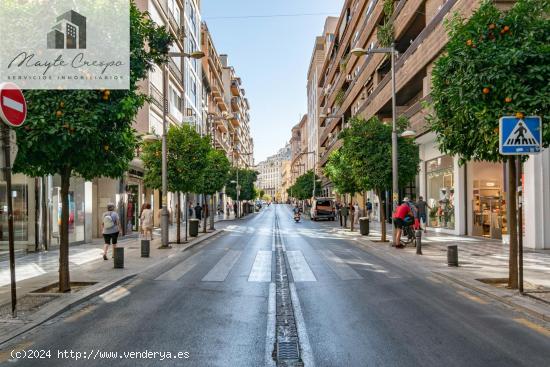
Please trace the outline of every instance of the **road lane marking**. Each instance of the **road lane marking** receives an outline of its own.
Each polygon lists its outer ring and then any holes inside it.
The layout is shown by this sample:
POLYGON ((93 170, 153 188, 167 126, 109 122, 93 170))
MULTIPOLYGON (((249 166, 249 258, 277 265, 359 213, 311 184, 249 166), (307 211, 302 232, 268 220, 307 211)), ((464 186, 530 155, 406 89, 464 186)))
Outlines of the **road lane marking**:
POLYGON ((160 275, 154 280, 163 280, 174 281, 179 279, 185 275, 185 274, 191 270, 198 264, 199 260, 199 253, 197 253, 188 258, 171 269, 160 275))
POLYGON ((276 312, 276 283, 270 283, 269 288, 268 304, 267 325, 266 332, 265 355, 265 366, 271 367, 275 367, 275 362, 272 355, 275 343, 276 312))
POLYGON ((353 268, 346 264, 345 260, 342 259, 335 255, 332 251, 328 250, 321 250, 320 252, 327 262, 329 266, 337 275, 341 280, 363 279, 363 277, 356 272, 353 268))
POLYGON ((250 282, 271 282, 271 271, 272 255, 272 251, 262 251, 257 252, 248 280, 250 282))
POLYGON ((292 303, 294 309, 294 313, 301 351, 301 356, 304 366, 313 367, 315 366, 315 362, 306 327, 305 321, 302 312, 301 307, 296 288, 294 283, 290 283, 289 285, 292 303))
POLYGON ((522 318, 515 318, 514 321, 535 331, 545 336, 550 338, 550 330, 547 329, 526 319, 522 318))
POLYGON ((241 255, 241 251, 229 250, 218 262, 202 279, 202 281, 211 282, 223 282, 226 278, 233 267, 241 255))
POLYGON ((317 281, 317 280, 310 268, 301 251, 286 251, 287 259, 293 276, 294 282, 298 282, 317 281))
POLYGON ((488 302, 474 295, 472 295, 464 291, 457 291, 457 295, 458 294, 470 300, 480 304, 487 304, 488 302))

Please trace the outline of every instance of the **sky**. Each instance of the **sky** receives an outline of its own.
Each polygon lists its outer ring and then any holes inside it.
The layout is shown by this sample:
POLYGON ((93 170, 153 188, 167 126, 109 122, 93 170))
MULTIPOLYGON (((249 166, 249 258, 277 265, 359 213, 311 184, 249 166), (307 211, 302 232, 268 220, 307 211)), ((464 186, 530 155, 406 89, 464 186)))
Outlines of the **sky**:
POLYGON ((242 79, 244 89, 251 106, 251 128, 254 141, 254 158, 257 163, 274 154, 290 140, 291 129, 307 111, 307 74, 316 36, 321 35, 326 15, 338 16, 344 0, 201 0, 201 18, 206 21, 219 54, 228 54, 230 63, 242 79), (289 14, 313 14, 317 15, 286 17, 242 17, 289 14))

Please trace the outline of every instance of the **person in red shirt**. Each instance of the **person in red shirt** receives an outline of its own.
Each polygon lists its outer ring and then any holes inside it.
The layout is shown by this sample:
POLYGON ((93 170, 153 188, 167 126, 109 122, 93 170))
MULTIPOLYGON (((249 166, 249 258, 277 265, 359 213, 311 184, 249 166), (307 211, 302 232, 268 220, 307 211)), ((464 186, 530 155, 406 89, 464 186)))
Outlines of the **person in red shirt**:
POLYGON ((399 248, 403 247, 400 242, 402 231, 405 221, 406 216, 411 214, 411 210, 408 204, 408 198, 404 198, 403 203, 397 207, 393 215, 393 219, 394 227, 396 231, 395 242, 395 247, 399 248))

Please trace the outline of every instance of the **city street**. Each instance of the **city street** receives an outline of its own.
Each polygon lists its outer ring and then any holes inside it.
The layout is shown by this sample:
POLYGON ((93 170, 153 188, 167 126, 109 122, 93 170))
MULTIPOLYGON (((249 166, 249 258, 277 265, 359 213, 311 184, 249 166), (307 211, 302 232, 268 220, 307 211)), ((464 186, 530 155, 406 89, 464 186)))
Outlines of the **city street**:
MULTIPOLYGON (((398 250, 379 243, 375 245, 387 248, 388 256, 373 253, 352 238, 333 233, 335 222, 293 221, 289 206, 272 205, 197 245, 172 257, 169 262, 149 269, 130 281, 56 318, 2 347, 2 360, 11 365, 101 366, 105 365, 130 366, 271 366, 277 363, 272 358, 274 342, 284 340, 284 328, 275 329, 281 303, 276 295, 285 291, 278 262, 286 263, 291 299, 291 323, 296 325, 301 359, 306 366, 547 366, 550 359, 548 328, 497 302, 435 280, 428 271, 389 255, 398 250), (44 359, 14 359, 8 355, 14 349, 51 351, 51 357, 44 359), (132 357, 129 352, 150 353, 132 357)), ((282 356, 277 365, 285 365, 282 356)))

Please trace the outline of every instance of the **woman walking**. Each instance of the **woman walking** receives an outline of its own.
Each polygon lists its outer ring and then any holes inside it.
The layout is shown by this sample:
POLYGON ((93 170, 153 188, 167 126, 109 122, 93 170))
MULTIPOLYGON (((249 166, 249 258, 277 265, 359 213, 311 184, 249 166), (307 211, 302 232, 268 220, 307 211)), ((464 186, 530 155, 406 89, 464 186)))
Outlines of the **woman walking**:
POLYGON ((142 212, 140 217, 141 223, 142 232, 145 239, 148 239, 148 233, 149 235, 149 239, 152 240, 153 220, 153 214, 151 209, 151 205, 147 203, 144 208, 142 212))
POLYGON ((112 243, 113 255, 114 257, 114 250, 116 247, 118 236, 122 229, 121 230, 120 220, 118 214, 114 210, 116 205, 112 204, 107 204, 107 212, 104 213, 102 219, 102 232, 104 239, 103 259, 108 261, 107 254, 108 248, 112 243))

